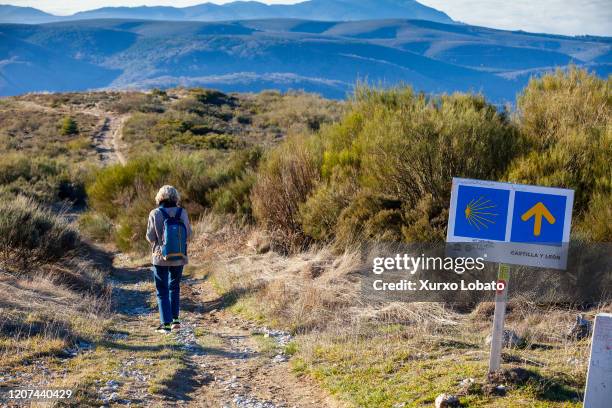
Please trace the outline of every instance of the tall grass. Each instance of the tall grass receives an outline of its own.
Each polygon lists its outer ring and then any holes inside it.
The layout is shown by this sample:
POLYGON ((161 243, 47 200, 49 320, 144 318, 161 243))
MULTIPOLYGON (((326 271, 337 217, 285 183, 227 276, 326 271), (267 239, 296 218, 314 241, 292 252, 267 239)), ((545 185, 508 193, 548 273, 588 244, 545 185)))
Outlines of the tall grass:
POLYGON ((307 242, 301 227, 299 215, 299 205, 305 201, 319 179, 320 155, 316 153, 317 148, 312 139, 302 139, 295 137, 288 140, 268 156, 263 168, 259 172, 252 196, 254 214, 264 227, 273 233, 274 242, 279 249, 286 251, 302 249, 307 242))
POLYGON ((35 267, 44 264, 58 261, 69 256, 76 249, 80 242, 78 232, 62 219, 33 200, 19 195, 14 200, 0 202, 0 260, 6 268, 14 270, 14 265, 19 265, 24 269, 30 270, 35 267))

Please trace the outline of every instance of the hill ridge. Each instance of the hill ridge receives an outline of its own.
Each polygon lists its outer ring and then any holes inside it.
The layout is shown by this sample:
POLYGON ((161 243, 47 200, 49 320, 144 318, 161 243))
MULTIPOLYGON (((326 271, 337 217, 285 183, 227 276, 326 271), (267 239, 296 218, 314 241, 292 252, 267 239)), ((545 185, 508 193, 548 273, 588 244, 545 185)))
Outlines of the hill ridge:
POLYGON ((161 21, 128 19, 99 19, 32 25, 0 24, 0 32, 6 40, 0 46, 0 96, 39 91, 74 91, 92 89, 163 88, 181 85, 210 87, 232 92, 252 92, 273 88, 282 90, 301 89, 334 98, 343 98, 352 91, 353 84, 362 79, 386 86, 401 84, 412 85, 418 92, 437 93, 464 91, 482 92, 496 103, 514 102, 515 95, 526 83, 530 76, 575 64, 606 76, 612 71, 612 38, 572 37, 515 32, 465 25, 437 23, 423 20, 403 19, 369 20, 346 22, 328 22, 300 19, 263 19, 214 22, 161 21), (73 73, 70 82, 50 80, 49 67, 63 67, 73 73))
POLYGON ((237 1, 221 4, 207 2, 192 6, 182 7, 164 6, 106 7, 78 12, 68 16, 57 16, 32 8, 0 5, 0 22, 38 23, 87 19, 112 18, 140 18, 150 20, 209 21, 238 20, 257 18, 295 18, 302 17, 312 20, 358 20, 370 18, 409 17, 448 23, 453 23, 452 19, 445 13, 412 0, 308 0, 293 4, 267 4, 256 1, 237 1))

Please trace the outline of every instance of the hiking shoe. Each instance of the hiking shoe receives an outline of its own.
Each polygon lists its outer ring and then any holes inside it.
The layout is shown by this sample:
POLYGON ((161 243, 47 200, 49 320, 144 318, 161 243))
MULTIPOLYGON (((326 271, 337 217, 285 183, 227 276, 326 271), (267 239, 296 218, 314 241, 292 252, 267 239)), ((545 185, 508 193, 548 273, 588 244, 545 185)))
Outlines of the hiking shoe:
POLYGON ((168 334, 171 332, 171 328, 170 324, 166 324, 168 325, 161 325, 155 330, 157 333, 168 334))
POLYGON ((179 330, 181 326, 180 325, 180 321, 178 319, 174 319, 171 325, 171 329, 174 330, 179 330))

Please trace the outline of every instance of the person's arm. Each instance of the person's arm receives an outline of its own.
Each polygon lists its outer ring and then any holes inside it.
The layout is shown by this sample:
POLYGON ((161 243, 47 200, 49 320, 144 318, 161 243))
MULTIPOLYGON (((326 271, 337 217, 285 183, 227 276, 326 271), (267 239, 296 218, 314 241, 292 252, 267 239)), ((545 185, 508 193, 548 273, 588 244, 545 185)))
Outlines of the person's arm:
POLYGON ((158 240, 157 231, 156 233, 155 213, 153 210, 149 215, 147 228, 146 237, 147 241, 152 245, 154 245, 158 240))

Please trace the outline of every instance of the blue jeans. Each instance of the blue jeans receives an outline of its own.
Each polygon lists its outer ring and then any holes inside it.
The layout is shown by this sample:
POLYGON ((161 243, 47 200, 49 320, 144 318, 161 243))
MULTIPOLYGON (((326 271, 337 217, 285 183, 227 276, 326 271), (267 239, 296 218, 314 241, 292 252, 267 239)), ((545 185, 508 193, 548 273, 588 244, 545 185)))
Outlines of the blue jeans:
POLYGON ((179 319, 180 295, 180 282, 183 270, 183 266, 165 266, 153 265, 153 272, 157 293, 157 299, 160 316, 160 320, 162 324, 170 324, 174 318, 179 319))

